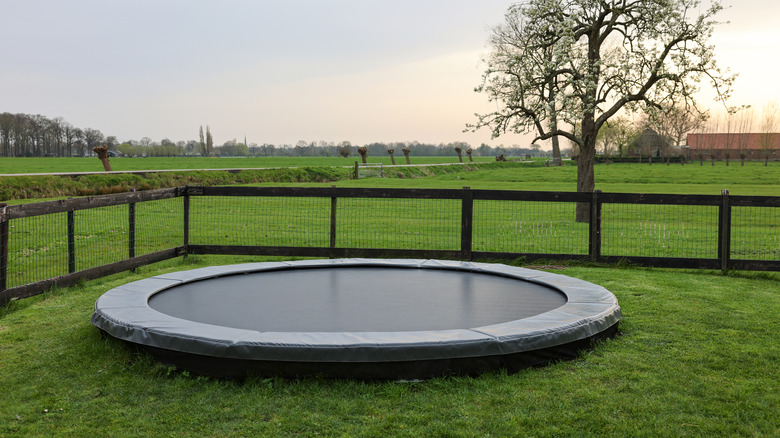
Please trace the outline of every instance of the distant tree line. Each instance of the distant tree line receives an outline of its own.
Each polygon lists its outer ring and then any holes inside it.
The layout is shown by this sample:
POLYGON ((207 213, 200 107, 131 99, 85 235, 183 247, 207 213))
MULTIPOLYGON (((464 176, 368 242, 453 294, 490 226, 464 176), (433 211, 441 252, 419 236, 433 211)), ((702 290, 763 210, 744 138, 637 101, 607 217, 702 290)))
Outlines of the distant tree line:
POLYGON ((529 148, 496 146, 490 146, 484 143, 475 148, 464 142, 429 144, 415 141, 382 143, 378 142, 362 145, 354 145, 348 141, 336 142, 299 140, 295 145, 287 144, 252 143, 248 145, 234 140, 226 141, 222 146, 214 146, 210 130, 207 125, 205 133, 201 125, 198 140, 175 141, 165 138, 158 142, 146 137, 136 140, 118 141, 115 136, 105 136, 100 130, 89 128, 77 128, 60 117, 51 119, 41 115, 15 114, 7 112, 0 114, 0 157, 69 157, 92 156, 94 147, 106 146, 108 150, 129 157, 217 156, 250 157, 356 156, 359 147, 366 147, 368 157, 388 157, 388 150, 402 151, 407 148, 412 156, 457 156, 456 148, 464 152, 471 149, 474 156, 512 156, 539 155, 543 152, 537 144, 529 148))
POLYGON ((118 144, 116 137, 112 136, 105 137, 99 130, 88 128, 81 129, 72 125, 60 117, 50 119, 42 115, 12 114, 7 112, 0 114, 0 156, 7 157, 55 157, 82 156, 93 148, 99 145, 104 145, 115 151, 118 144))
MULTIPOLYGON (((458 142, 431 144, 414 141, 404 142, 375 142, 363 145, 353 145, 348 140, 337 143, 324 141, 314 142, 299 141, 295 145, 251 144, 245 149, 234 155, 259 156, 281 156, 285 157, 308 156, 340 156, 345 157, 356 156, 359 147, 366 147, 368 157, 388 157, 388 150, 401 151, 408 148, 412 156, 457 156, 456 147, 464 151, 472 148, 474 156, 496 156, 500 155, 511 156, 540 155, 541 151, 539 147, 531 148, 507 147, 502 146, 492 147, 484 143, 473 149, 468 143, 458 142)), ((219 148, 222 155, 230 154, 234 150, 228 143, 219 148)), ((239 148, 244 145, 238 143, 239 148)))

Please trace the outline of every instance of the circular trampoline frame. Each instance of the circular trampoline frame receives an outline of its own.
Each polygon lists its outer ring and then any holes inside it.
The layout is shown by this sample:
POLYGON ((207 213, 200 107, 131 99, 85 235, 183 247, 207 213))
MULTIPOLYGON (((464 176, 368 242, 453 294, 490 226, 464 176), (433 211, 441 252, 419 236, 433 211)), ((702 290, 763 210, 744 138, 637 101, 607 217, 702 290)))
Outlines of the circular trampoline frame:
POLYGON ((164 274, 120 286, 107 292, 96 301, 92 323, 104 333, 148 350, 161 362, 197 373, 227 377, 241 377, 249 375, 277 375, 291 377, 310 375, 364 379, 420 379, 451 374, 475 374, 493 369, 504 368, 511 372, 557 360, 574 358, 596 340, 616 335, 621 313, 616 297, 603 287, 567 276, 498 264, 435 260, 385 259, 335 259, 255 263, 210 267, 164 274), (226 276, 299 269, 336 269, 340 267, 373 267, 450 270, 500 276, 550 287, 565 295, 566 303, 558 308, 530 317, 486 326, 444 330, 381 332, 262 332, 202 323, 170 316, 151 308, 148 303, 152 296, 183 284, 226 276))

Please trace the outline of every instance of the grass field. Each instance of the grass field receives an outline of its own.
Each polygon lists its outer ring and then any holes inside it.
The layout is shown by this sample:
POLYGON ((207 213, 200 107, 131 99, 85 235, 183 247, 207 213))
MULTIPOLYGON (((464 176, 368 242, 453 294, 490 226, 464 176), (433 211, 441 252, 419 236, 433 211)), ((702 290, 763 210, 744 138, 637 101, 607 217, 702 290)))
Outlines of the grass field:
MULTIPOLYGON (((233 167, 252 162, 260 166, 267 165, 275 168, 248 170, 236 173, 225 171, 165 172, 140 175, 100 173, 75 177, 45 176, 0 176, 0 201, 9 202, 33 198, 88 195, 114 193, 135 188, 139 190, 186 185, 213 185, 260 184, 277 185, 318 184, 346 186, 457 188, 467 185, 477 189, 576 191, 576 166, 546 167, 538 160, 531 163, 483 161, 477 166, 385 167, 386 178, 369 178, 352 181, 349 165, 355 161, 338 158, 266 158, 225 159, 191 158, 122 159, 134 170, 170 169, 183 167, 212 169, 235 163, 233 167), (344 167, 330 167, 333 162, 348 165, 344 167)), ((729 167, 719 161, 716 166, 647 164, 598 164, 595 168, 597 189, 608 192, 696 194, 720 194, 722 189, 728 189, 732 195, 757 195, 780 196, 780 162, 773 162, 768 166, 755 162, 747 162, 744 167, 733 163, 729 167)), ((74 172, 91 170, 97 159, 44 159, 0 158, 0 168, 6 172, 32 170, 20 163, 30 162, 39 171, 74 172), (80 164, 88 164, 85 170, 80 164)), ((452 157, 420 157, 420 162, 452 163, 452 157)))
MULTIPOLYGON (((329 199, 320 198, 195 198, 192 202, 191 244, 290 246, 329 246, 329 199)), ((344 199, 339 202, 337 247, 460 250, 460 201, 448 200, 416 200, 344 199)), ((608 204, 603 207, 602 254, 610 256, 644 256, 717 258, 717 207, 608 204)), ((573 221, 574 203, 475 201, 473 250, 480 251, 587 255, 588 251, 588 225, 573 221)), ((640 192, 667 193, 719 194, 726 187, 735 195, 780 195, 780 162, 766 168, 760 163, 749 163, 745 166, 681 166, 618 164, 597 166, 598 187, 604 191, 623 191, 634 186, 640 192)), ((470 172, 457 166, 387 170, 390 177, 335 181, 338 187, 458 188, 573 191, 577 168, 569 166, 555 168, 509 163, 494 163, 470 172)), ((9 269, 9 288, 67 273, 67 242, 63 234, 66 214, 13 221, 9 269)), ((77 271, 127 258, 127 208, 123 206, 76 212, 77 271)), ((780 234, 777 230, 780 213, 777 208, 733 207, 732 258, 776 260, 780 257, 780 234)), ((180 201, 168 200, 138 205, 137 255, 181 245, 182 213, 180 201)), ((292 183, 283 181, 260 185, 302 185, 329 186, 335 183, 292 183)), ((285 175, 300 181, 304 169, 288 169, 285 175)))
MULTIPOLYGON (((169 369, 113 340, 103 340, 89 321, 96 298, 112 287, 168 271, 267 258, 194 256, 162 263, 9 304, 0 311, 0 436, 459 436, 780 436, 778 376, 780 307, 780 273, 741 273, 567 265, 555 271, 605 286, 617 296, 623 310, 622 335, 599 345, 580 359, 508 375, 498 372, 475 377, 442 378, 419 382, 360 382, 311 378, 296 380, 253 378, 243 381, 222 381, 169 369)), ((597 188, 606 191, 719 194, 725 187, 733 194, 780 195, 780 163, 723 166, 624 165, 596 166, 597 188)), ((193 244, 218 239, 227 243, 257 243, 258 230, 273 229, 268 244, 325 243, 325 236, 311 224, 327 225, 327 216, 309 216, 328 207, 308 198, 295 202, 230 198, 231 203, 217 204, 212 216, 193 216, 193 244)), ((455 208, 444 202, 426 210, 414 202, 387 207, 372 200, 356 200, 354 217, 346 215, 339 227, 356 230, 349 241, 360 245, 457 246, 458 240, 424 240, 428 228, 450 233, 459 226, 455 208)), ((491 169, 438 174, 434 171, 392 178, 337 181, 338 186, 487 188, 573 191, 576 168, 497 166, 491 169)), ((474 211, 491 212, 475 222, 497 219, 483 230, 494 233, 474 245, 522 245, 559 241, 580 247, 582 230, 567 229, 576 236, 568 243, 552 228, 516 225, 553 222, 558 214, 571 222, 573 212, 531 208, 524 214, 489 203, 474 211)), ((78 224, 90 224, 78 230, 79 269, 125 255, 126 218, 126 206, 77 213, 78 224)), ((25 253, 21 275, 40 269, 47 275, 61 275, 66 255, 56 231, 64 228, 62 216, 49 223, 19 222, 15 231, 36 244, 17 249, 25 253)), ((180 204, 176 199, 138 205, 139 254, 178 244, 180 204)), ((681 230, 631 227, 605 229, 605 251, 639 251, 651 242, 679 239, 681 230), (645 236, 635 241, 609 234, 629 229, 645 236)), ((695 212, 689 217, 665 213, 665 220, 686 225, 688 232, 701 234, 712 252, 711 212, 695 212)), ((773 242, 763 233, 746 239, 741 248, 750 251, 773 242)), ((652 211, 620 210, 613 212, 624 222, 652 211)), ((776 224, 769 238, 779 238, 776 224)), ((193 206, 210 199, 194 198, 193 206)), ((774 211, 770 224, 778 222, 774 211)))
MULTIPOLYGON (((197 196, 190 199, 189 243, 196 245, 239 245, 301 247, 328 247, 330 243, 331 198, 322 197, 237 197, 197 196)), ((459 251, 461 247, 461 201, 456 199, 339 198, 336 210, 336 246, 340 248, 406 249, 459 251)), ((718 207, 627 204, 604 204, 602 208, 602 256, 632 256, 718 259, 718 207)), ((586 256, 589 250, 589 224, 574 221, 576 203, 494 200, 475 200, 473 206, 472 250, 487 252, 559 254, 586 256)), ((8 288, 67 274, 68 267, 67 214, 62 213, 11 220, 9 227, 8 288)), ((126 259, 129 251, 128 206, 122 205, 74 212, 75 270, 83 270, 126 259)), ((731 259, 780 260, 780 209, 769 207, 732 207, 731 259)), ((175 198, 136 204, 135 255, 142 255, 183 245, 183 200, 175 198)))
MULTIPOLYGON (((177 170, 175 169, 230 169, 255 168, 300 167, 337 166, 353 166, 355 162, 362 159, 358 156, 345 158, 341 157, 237 157, 215 158, 185 157, 116 158, 110 159, 113 171, 177 170)), ((102 163, 96 158, 79 157, 77 158, 0 158, 0 174, 37 173, 58 173, 103 172, 102 163)), ((457 157, 443 156, 445 157, 411 157, 412 164, 437 164, 458 162, 457 157)), ((369 156, 368 162, 375 163, 391 164, 390 156, 376 157, 369 156)), ((494 161, 494 157, 475 157, 476 162, 494 161)), ((405 159, 396 157, 396 164, 405 164, 405 159)))
MULTIPOLYGON (((720 195, 722 189, 728 189, 732 195, 751 195, 780 196, 780 162, 773 162, 764 168, 763 163, 747 162, 744 167, 732 163, 729 167, 719 162, 714 166, 652 164, 654 165, 621 163, 608 165, 600 164, 595 166, 596 189, 605 192, 640 193, 696 194, 720 195)), ((466 186, 477 189, 525 190, 536 191, 576 191, 576 166, 570 165, 559 167, 527 166, 511 167, 436 175, 425 178, 421 181, 393 177, 393 170, 388 171, 390 178, 350 181, 338 181, 339 186, 407 187, 458 188, 466 186)))
POLYGON ((498 372, 475 377, 443 378, 414 383, 392 382, 361 382, 312 378, 297 380, 254 378, 243 381, 226 381, 190 375, 161 366, 145 355, 135 353, 116 340, 103 340, 89 321, 95 299, 105 291, 120 284, 168 271, 258 259, 201 257, 158 264, 47 295, 16 302, 0 312, 0 383, 4 396, 0 398, 0 436, 586 436, 776 436, 780 433, 777 325, 780 320, 780 279, 770 274, 724 275, 708 272, 582 267, 570 266, 557 272, 603 285, 617 295, 624 314, 619 337, 603 343, 580 359, 508 375, 498 372))

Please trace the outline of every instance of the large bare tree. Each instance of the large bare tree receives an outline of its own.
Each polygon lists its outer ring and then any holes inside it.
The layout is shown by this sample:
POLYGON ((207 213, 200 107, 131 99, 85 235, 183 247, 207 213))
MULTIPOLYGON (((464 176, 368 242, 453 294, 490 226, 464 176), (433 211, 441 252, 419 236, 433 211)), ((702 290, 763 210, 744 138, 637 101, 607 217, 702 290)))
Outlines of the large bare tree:
MULTIPOLYGON (((716 23, 712 18, 723 8, 717 0, 710 7, 702 8, 699 0, 528 0, 509 7, 504 23, 494 28, 490 39, 491 51, 485 60, 487 68, 476 91, 485 93, 497 106, 496 111, 479 115, 476 123, 467 126, 472 129, 489 128, 495 138, 506 132, 526 133, 534 132, 536 136, 533 142, 563 136, 579 147, 577 191, 591 192, 595 189, 594 167, 597 133, 608 120, 623 110, 633 111, 643 106, 660 109, 672 107, 675 103, 697 108, 694 98, 700 84, 708 80, 722 99, 728 95, 733 77, 721 71, 716 64, 712 47, 708 41, 716 23)), ((588 221, 588 205, 577 206, 577 221, 588 221)))
POLYGON ((83 132, 83 138, 85 143, 88 150, 94 151, 94 148, 103 143, 105 138, 101 131, 94 129, 90 128, 86 128, 83 132))
MULTIPOLYGON (((723 116, 719 114, 714 114, 708 118, 705 129, 705 133, 710 135, 703 136, 705 140, 704 144, 707 148, 711 163, 714 167, 718 149, 724 143, 722 139, 723 135, 717 135, 722 133, 723 116)), ((702 164, 702 160, 700 158, 700 165, 702 164)))
POLYGON ((764 165, 767 166, 769 158, 775 148, 778 148, 778 143, 780 143, 780 133, 777 132, 780 130, 780 108, 776 102, 770 102, 764 106, 760 126, 759 140, 761 151, 764 156, 764 165))
POLYGON ((753 108, 749 106, 743 106, 737 114, 737 130, 739 134, 736 141, 736 145, 742 166, 744 166, 745 159, 749 150, 750 142, 750 134, 752 133, 753 125, 753 108))

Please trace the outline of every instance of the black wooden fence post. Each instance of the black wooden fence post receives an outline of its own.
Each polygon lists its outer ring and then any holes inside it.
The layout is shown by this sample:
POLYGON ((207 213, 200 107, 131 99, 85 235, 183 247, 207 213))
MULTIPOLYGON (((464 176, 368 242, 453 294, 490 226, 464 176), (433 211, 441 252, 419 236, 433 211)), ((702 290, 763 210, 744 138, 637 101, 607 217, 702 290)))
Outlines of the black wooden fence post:
POLYGON ((590 205, 589 236, 589 255, 592 261, 597 261, 601 256, 601 202, 600 197, 601 191, 597 190, 592 193, 592 197, 590 205))
MULTIPOLYGON (((135 256, 135 248, 136 226, 136 204, 132 202, 128 204, 128 258, 133 259, 135 256)), ((132 187, 131 192, 133 192, 136 190, 132 187)))
POLYGON ((333 189, 333 195, 331 198, 330 224, 330 238, 329 247, 332 249, 336 247, 337 217, 337 207, 336 186, 332 184, 331 188, 333 189))
POLYGON ((730 241, 731 219, 731 208, 729 200, 729 190, 722 190, 721 198, 721 202, 719 206, 718 242, 718 257, 720 260, 721 269, 724 273, 728 271, 730 267, 730 241))
POLYGON ((461 230, 461 258, 465 260, 472 260, 473 209, 473 191, 468 187, 463 187, 462 196, 462 207, 461 230))
POLYGON ((73 210, 67 211, 67 227, 68 249, 68 272, 73 274, 76 270, 76 260, 75 237, 75 214, 73 210))
POLYGON ((6 213, 7 203, 0 203, 0 291, 3 291, 7 289, 7 268, 9 245, 9 224, 6 213))
POLYGON ((184 256, 186 257, 189 252, 189 245, 190 223, 190 201, 189 186, 185 186, 183 189, 183 238, 184 256))

